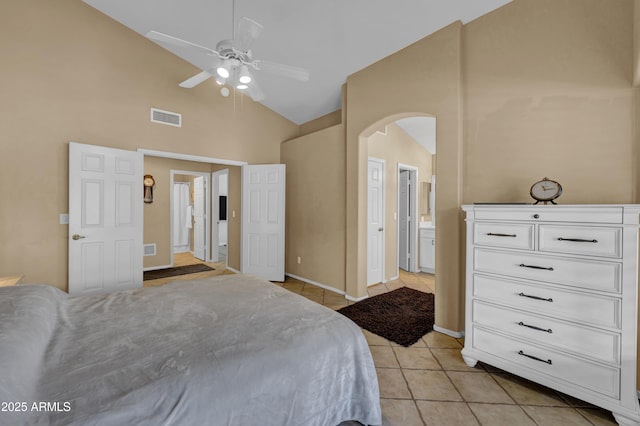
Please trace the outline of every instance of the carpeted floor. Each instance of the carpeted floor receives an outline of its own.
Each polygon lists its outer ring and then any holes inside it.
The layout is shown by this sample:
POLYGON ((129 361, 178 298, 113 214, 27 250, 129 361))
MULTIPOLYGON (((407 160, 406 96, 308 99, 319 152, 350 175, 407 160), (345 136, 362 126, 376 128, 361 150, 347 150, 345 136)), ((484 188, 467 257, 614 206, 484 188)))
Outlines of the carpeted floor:
POLYGON ((143 281, 182 275, 202 272, 214 270, 214 269, 204 264, 200 263, 198 264, 188 265, 169 268, 147 271, 143 272, 143 281))
POLYGON ((433 330, 434 316, 434 294, 421 292, 407 287, 404 287, 369 298, 338 310, 342 314, 346 316, 363 328, 382 337, 406 347, 410 346, 415 343, 424 335, 433 330))

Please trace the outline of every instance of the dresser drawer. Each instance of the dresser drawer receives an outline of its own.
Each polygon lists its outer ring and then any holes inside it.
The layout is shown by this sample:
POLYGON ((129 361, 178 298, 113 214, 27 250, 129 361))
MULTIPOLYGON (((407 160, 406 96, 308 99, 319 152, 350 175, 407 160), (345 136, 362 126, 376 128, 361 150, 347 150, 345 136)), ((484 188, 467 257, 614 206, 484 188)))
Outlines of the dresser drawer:
POLYGON ((590 255, 617 258, 621 258, 622 242, 622 228, 572 226, 554 225, 539 225, 539 250, 545 252, 552 252, 583 255, 590 255))
POLYGON ((598 223, 622 223, 623 215, 623 208, 619 206, 612 206, 592 207, 588 208, 580 207, 548 206, 524 207, 520 206, 516 208, 500 207, 486 207, 482 206, 474 209, 475 220, 489 220, 551 222, 575 222, 598 223))
POLYGON ((512 248, 533 250, 534 246, 534 238, 535 224, 529 224, 493 223, 489 222, 476 222, 474 226, 474 243, 477 245, 506 248, 512 248))
POLYGON ((621 284, 621 263, 569 258, 564 258, 528 253, 507 252, 475 248, 474 253, 474 271, 491 273, 583 288, 619 293, 621 284))
MULTIPOLYGON (((554 380, 562 380, 616 399, 620 397, 620 370, 614 367, 587 361, 558 351, 547 349, 474 326, 473 331, 473 347, 477 349, 512 362, 522 367, 547 375, 554 380)), ((511 371, 516 374, 522 374, 518 371, 511 371)))
POLYGON ((472 320, 477 324, 496 329, 505 333, 512 334, 524 339, 576 353, 610 363, 620 364, 620 334, 606 331, 593 327, 586 327, 552 318, 515 310, 474 300, 472 308, 472 320))
POLYGON ((544 315, 549 315, 580 323, 618 329, 620 326, 621 298, 595 295, 578 291, 573 291, 567 288, 544 285, 521 281, 485 276, 476 274, 473 278, 473 296, 483 300, 507 305, 517 309, 524 309, 544 315))

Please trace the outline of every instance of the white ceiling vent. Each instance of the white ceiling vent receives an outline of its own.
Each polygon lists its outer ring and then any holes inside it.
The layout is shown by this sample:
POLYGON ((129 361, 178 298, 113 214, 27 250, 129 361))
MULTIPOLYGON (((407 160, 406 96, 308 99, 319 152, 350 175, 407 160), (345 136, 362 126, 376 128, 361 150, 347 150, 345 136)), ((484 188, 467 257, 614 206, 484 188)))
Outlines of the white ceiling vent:
POLYGON ((169 125, 177 127, 181 127, 181 114, 176 113, 162 110, 154 108, 151 108, 151 122, 169 125))

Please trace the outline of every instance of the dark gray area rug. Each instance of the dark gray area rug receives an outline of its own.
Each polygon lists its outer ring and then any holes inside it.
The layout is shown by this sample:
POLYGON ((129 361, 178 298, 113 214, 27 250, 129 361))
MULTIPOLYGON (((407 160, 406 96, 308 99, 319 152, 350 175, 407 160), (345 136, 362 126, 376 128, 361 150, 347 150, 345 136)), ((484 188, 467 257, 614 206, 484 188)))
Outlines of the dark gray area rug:
POLYGON ((403 346, 408 347, 415 343, 423 336, 433 330, 434 318, 434 294, 426 293, 406 287, 398 289, 372 297, 340 309, 336 311, 349 318, 361 327, 371 332, 403 346))
POLYGON ((191 265, 188 265, 148 271, 143 272, 143 279, 144 281, 188 274, 202 272, 210 271, 215 269, 208 266, 204 264, 195 264, 191 265))

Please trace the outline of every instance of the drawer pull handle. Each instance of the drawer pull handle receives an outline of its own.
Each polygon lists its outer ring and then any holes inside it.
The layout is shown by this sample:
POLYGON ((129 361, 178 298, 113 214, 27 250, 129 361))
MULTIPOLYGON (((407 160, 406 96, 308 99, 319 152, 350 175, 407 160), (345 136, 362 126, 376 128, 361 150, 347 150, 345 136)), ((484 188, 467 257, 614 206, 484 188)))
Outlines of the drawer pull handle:
POLYGON ((553 299, 551 298, 545 298, 537 296, 529 295, 526 294, 521 292, 521 293, 518 294, 518 296, 525 297, 537 300, 552 302, 553 302, 553 299))
POLYGON ((518 353, 518 354, 534 360, 549 364, 550 365, 552 365, 552 360, 550 359, 544 360, 540 358, 530 355, 526 354, 521 349, 518 353))
POLYGON ((552 329, 546 329, 539 327, 531 325, 526 324, 521 321, 521 322, 518 323, 519 326, 527 327, 535 330, 542 331, 552 334, 552 329))
POLYGON ((494 233, 488 232, 490 233, 485 234, 489 236, 507 237, 517 237, 517 235, 515 234, 496 233, 494 233))
POLYGON ((520 264, 518 265, 521 267, 536 269, 552 271, 554 270, 553 267, 544 267, 532 265, 520 264))
POLYGON ((598 240, 594 239, 590 240, 586 239, 568 238, 559 237, 557 240, 562 241, 579 242, 583 242, 598 243, 598 240))

